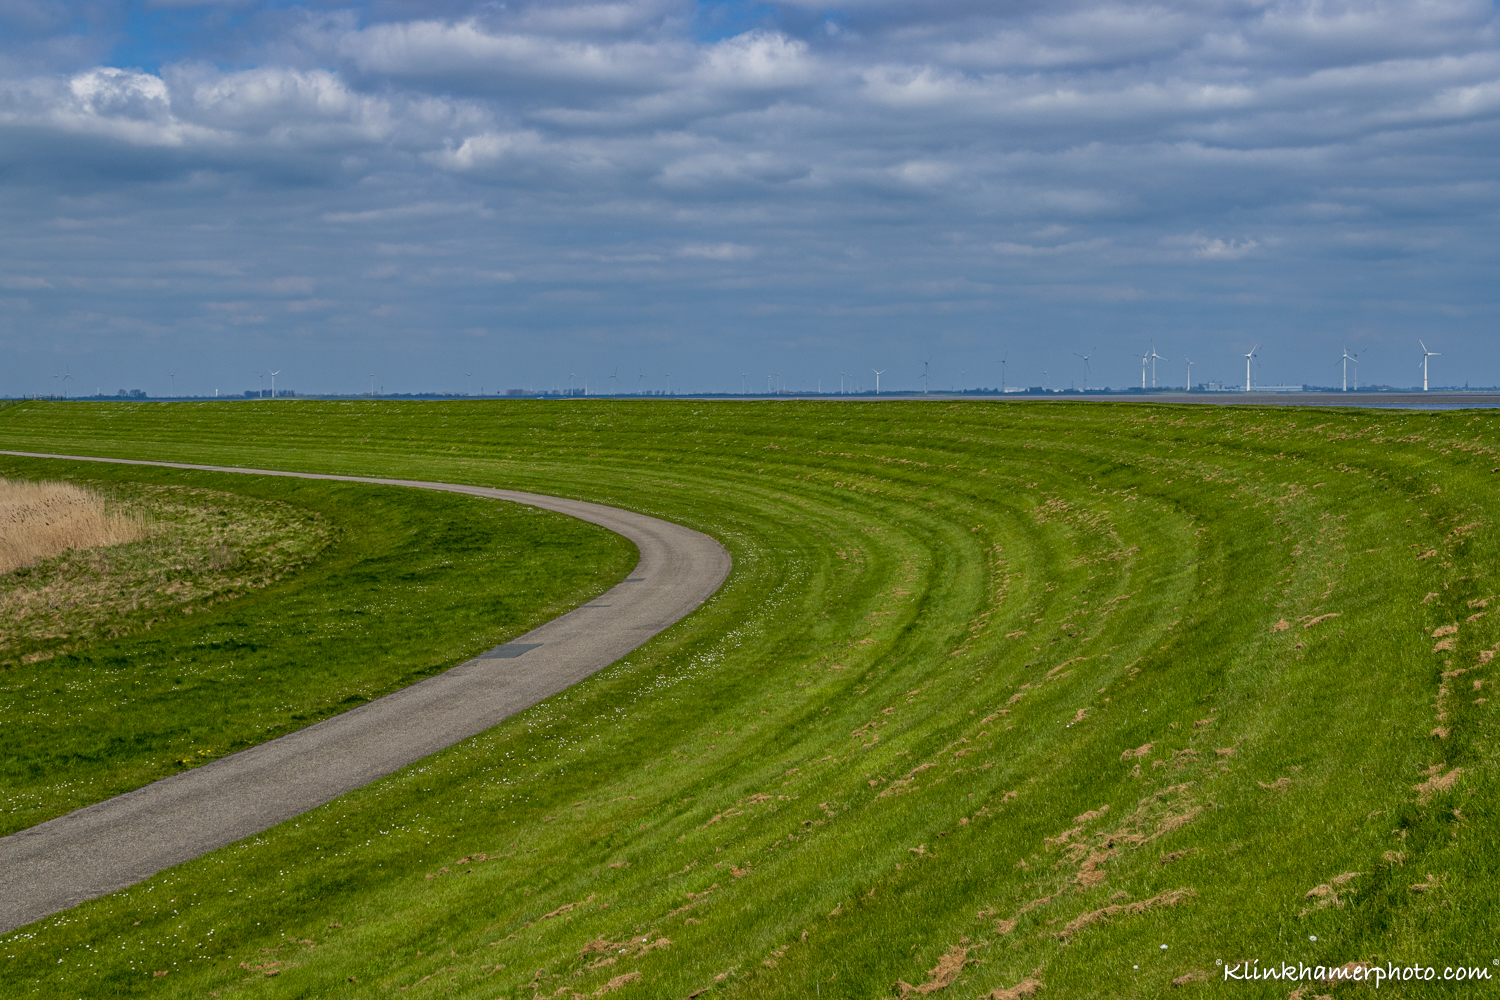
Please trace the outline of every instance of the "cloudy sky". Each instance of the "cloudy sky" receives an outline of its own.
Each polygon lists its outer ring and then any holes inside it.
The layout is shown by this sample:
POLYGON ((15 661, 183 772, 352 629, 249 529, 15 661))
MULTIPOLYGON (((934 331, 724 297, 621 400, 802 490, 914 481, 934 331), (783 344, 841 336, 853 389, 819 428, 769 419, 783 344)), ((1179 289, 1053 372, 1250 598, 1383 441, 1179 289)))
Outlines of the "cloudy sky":
POLYGON ((1159 380, 1181 385, 1188 356, 1195 380, 1244 380, 1243 352, 1263 343, 1258 382, 1336 384, 1343 345, 1361 357, 1361 379, 1407 386, 1419 381, 1420 337, 1433 352, 1433 384, 1499 384, 1500 18, 1489 0, 964 0, 731 3, 648 0, 601 2, 0 0, 0 394, 99 388, 180 393, 241 392, 279 368, 278 389, 344 391, 451 391, 583 384, 606 390, 732 391, 765 386, 772 372, 789 388, 837 388, 842 374, 896 388, 918 388, 925 358, 935 387, 999 384, 1003 358, 1010 384, 1083 385, 1088 352, 1091 384, 1138 385, 1141 353, 1156 344, 1159 380))

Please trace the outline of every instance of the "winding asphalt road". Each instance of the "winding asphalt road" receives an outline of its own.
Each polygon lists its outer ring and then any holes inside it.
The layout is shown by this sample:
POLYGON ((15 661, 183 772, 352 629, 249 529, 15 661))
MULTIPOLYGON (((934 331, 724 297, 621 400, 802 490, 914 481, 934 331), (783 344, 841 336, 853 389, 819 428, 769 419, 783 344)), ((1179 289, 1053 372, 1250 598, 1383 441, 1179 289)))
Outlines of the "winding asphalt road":
POLYGON ((515 502, 562 513, 612 530, 637 544, 641 561, 627 579, 596 599, 508 643, 435 676, 311 726, 0 839, 0 934, 148 878, 157 872, 262 831, 482 731, 599 671, 689 614, 719 588, 732 566, 728 552, 711 537, 661 519, 601 505, 522 492, 456 484, 3 451, 7 455, 356 482, 440 490, 515 502))

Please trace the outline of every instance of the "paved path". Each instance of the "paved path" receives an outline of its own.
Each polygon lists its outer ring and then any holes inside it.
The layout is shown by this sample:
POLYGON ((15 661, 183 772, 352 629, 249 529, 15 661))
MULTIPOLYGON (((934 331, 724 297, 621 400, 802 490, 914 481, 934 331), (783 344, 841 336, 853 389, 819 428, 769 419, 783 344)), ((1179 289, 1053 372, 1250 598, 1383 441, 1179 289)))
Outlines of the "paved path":
POLYGON ((264 830, 484 730, 597 672, 687 615, 717 590, 732 567, 729 555, 713 538, 670 522, 606 506, 534 494, 464 485, 4 451, 0 454, 419 487, 524 503, 595 523, 630 539, 640 550, 640 562, 627 579, 598 598, 494 650, 406 688, 306 728, 0 839, 0 933, 145 879, 159 871, 264 830))

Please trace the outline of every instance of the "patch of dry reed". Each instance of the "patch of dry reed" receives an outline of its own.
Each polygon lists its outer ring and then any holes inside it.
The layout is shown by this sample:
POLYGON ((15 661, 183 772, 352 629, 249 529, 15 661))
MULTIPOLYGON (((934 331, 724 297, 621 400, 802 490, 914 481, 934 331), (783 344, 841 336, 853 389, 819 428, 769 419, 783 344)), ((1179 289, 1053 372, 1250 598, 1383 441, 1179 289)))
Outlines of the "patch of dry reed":
POLYGON ((145 537, 147 530, 142 518, 109 510, 103 498, 94 492, 68 483, 14 481, 0 478, 0 574, 30 566, 67 551, 133 542, 145 537))

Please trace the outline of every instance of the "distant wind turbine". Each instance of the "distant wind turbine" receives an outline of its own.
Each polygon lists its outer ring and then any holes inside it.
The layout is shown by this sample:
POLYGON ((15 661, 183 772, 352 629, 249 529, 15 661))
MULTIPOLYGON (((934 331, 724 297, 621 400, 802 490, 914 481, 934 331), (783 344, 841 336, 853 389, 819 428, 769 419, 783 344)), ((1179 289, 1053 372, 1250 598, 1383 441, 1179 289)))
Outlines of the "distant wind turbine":
POLYGON ((1002 395, 1005 391, 1007 386, 1006 370, 1006 366, 1008 358, 1008 351, 1002 358, 1001 364, 1002 366, 1002 374, 1001 385, 1002 395))
POLYGON ((1252 386, 1251 375, 1251 364, 1260 345, 1256 343, 1251 350, 1244 355, 1247 361, 1246 390, 1247 392, 1251 391, 1252 386))
POLYGON ((1141 356, 1142 364, 1142 376, 1141 387, 1143 390, 1146 388, 1147 370, 1148 363, 1150 359, 1150 351, 1141 356))
POLYGON ((369 373, 369 377, 371 381, 370 395, 374 398, 376 394, 375 393, 375 373, 369 373))
POLYGON ((926 360, 921 360, 924 366, 924 370, 921 377, 923 381, 924 387, 923 391, 925 395, 928 391, 929 369, 930 359, 926 360))
POLYGON ((884 373, 885 370, 876 370, 872 368, 872 370, 876 377, 875 394, 878 395, 880 390, 879 387, 879 381, 880 375, 884 373))
POLYGON ((614 372, 610 377, 614 384, 614 395, 619 395, 618 370, 618 366, 616 366, 614 372))
POLYGON ((645 373, 641 373, 638 380, 637 395, 641 395, 641 389, 643 381, 647 377, 645 373))
POLYGON ((1425 343, 1419 339, 1419 344, 1421 345, 1423 353, 1422 365, 1423 375, 1423 392, 1428 391, 1428 359, 1432 356, 1441 356, 1440 352, 1431 352, 1425 347, 1425 343))
POLYGON ((1167 359, 1157 354, 1154 349, 1153 344, 1150 353, 1151 363, 1151 375, 1152 389, 1157 387, 1156 369, 1155 362, 1158 360, 1166 361, 1167 359))
POLYGON ((665 374, 666 383, 667 387, 667 393, 670 397, 671 393, 671 376, 670 372, 665 374))
MULTIPOLYGON (((1348 392, 1348 362, 1355 361, 1357 366, 1357 356, 1350 354, 1345 346, 1339 363, 1342 365, 1342 391, 1348 392)), ((1357 387, 1357 367, 1356 369, 1356 389, 1357 387)))
POLYGON ((1185 357, 1187 376, 1187 382, 1186 391, 1190 392, 1192 391, 1191 368, 1196 363, 1185 357))
POLYGON ((742 395, 748 395, 747 384, 748 373, 741 373, 742 381, 742 395))
POLYGON ((1077 352, 1072 352, 1076 356, 1080 357, 1084 362, 1085 366, 1084 391, 1088 391, 1088 385, 1090 373, 1090 369, 1089 360, 1092 354, 1096 352, 1097 347, 1086 354, 1081 354, 1077 352))
POLYGON ((276 399, 275 384, 275 376, 280 374, 281 370, 277 370, 268 372, 271 378, 271 383, 272 399, 276 399))
POLYGON ((175 373, 167 373, 171 382, 171 391, 174 398, 175 398, 175 373))

